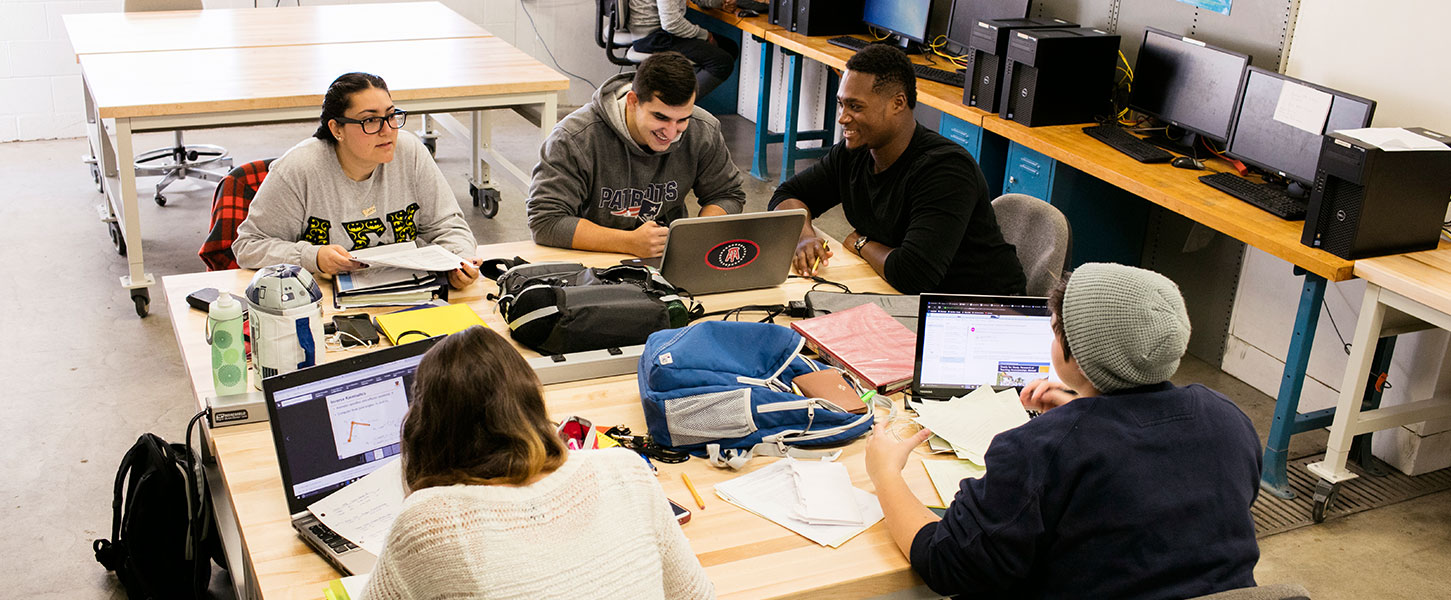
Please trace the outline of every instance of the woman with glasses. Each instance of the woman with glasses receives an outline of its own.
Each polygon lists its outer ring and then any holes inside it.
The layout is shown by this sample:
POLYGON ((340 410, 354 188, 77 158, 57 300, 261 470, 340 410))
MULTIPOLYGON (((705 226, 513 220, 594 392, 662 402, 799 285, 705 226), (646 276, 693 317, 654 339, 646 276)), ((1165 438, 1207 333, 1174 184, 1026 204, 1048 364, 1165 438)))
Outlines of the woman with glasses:
POLYGON ((413 399, 402 424, 400 456, 408 495, 393 524, 362 597, 367 600, 426 598, 516 598, 713 599, 714 589, 677 522, 656 478, 641 457, 626 449, 568 451, 547 416, 538 379, 517 351, 496 332, 476 326, 442 339, 423 356, 412 384, 413 399))
POLYGON ((298 144, 273 162, 231 247, 241 268, 256 268, 279 263, 299 264, 314 273, 335 274, 361 267, 350 252, 367 247, 417 241, 438 245, 468 260, 448 274, 451 286, 462 289, 478 278, 475 241, 452 190, 420 140, 409 131, 399 135, 408 114, 394 106, 384 80, 372 74, 350 73, 338 77, 325 93, 319 125, 313 137, 298 144))

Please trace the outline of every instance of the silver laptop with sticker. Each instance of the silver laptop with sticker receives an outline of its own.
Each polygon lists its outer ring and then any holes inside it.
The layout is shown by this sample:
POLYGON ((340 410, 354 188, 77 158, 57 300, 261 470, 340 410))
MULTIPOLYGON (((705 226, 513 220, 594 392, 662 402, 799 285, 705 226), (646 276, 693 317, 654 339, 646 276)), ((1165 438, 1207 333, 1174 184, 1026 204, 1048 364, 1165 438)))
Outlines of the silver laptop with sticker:
POLYGON ((657 266, 667 281, 693 295, 708 294, 778 286, 787 279, 797 243, 810 215, 805 209, 786 210, 679 219, 671 223, 665 249, 658 263, 648 259, 640 262, 657 266))

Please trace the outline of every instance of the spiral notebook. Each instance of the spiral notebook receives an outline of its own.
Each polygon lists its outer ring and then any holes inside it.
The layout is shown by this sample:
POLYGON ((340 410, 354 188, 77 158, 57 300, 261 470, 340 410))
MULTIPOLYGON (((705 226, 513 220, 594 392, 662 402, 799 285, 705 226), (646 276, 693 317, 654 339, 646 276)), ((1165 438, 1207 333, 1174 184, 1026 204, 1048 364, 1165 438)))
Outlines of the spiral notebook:
POLYGON ((806 338, 807 344, 825 360, 847 371, 864 386, 874 389, 879 393, 892 393, 905 388, 911 383, 915 364, 916 336, 877 304, 864 304, 847 310, 793 322, 791 327, 806 338))

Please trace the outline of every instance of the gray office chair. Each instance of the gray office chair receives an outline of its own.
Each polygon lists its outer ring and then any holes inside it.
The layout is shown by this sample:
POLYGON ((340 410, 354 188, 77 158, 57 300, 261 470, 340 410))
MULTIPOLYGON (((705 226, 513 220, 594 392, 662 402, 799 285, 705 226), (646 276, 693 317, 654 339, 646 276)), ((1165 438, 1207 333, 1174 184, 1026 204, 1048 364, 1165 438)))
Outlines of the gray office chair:
POLYGON ((1047 202, 1028 195, 1013 193, 1002 195, 991 202, 1004 240, 1014 245, 1027 280, 1027 296, 1045 296, 1057 285, 1069 263, 1071 246, 1071 228, 1066 218, 1058 209, 1047 202))
POLYGON ((1274 585, 1258 586, 1225 591, 1193 598, 1189 600, 1309 600, 1309 592, 1303 587, 1297 584, 1272 584, 1274 585))
POLYGON ((630 66, 638 64, 650 56, 650 54, 637 51, 632 46, 637 37, 628 30, 629 14, 629 0, 596 0, 597 10, 595 25, 596 44, 605 50, 607 58, 611 63, 622 66, 630 66))
MULTIPOLYGON (((184 142, 182 131, 174 131, 174 145, 140 153, 133 159, 136 176, 164 176, 157 184, 154 199, 157 205, 164 206, 167 201, 162 191, 175 181, 192 178, 218 183, 232 169, 232 161, 224 147, 198 144, 188 145, 184 142)), ((184 10, 202 10, 202 0, 125 0, 124 10, 130 12, 184 10)))

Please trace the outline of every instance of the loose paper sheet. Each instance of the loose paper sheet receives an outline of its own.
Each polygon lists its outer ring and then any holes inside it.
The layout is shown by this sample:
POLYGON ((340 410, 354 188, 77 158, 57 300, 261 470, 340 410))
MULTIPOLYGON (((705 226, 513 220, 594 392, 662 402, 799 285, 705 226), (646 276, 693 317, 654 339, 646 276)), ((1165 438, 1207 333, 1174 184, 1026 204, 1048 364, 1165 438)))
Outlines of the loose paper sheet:
POLYGON ((791 474, 795 482, 797 502, 793 510, 793 516, 810 524, 864 525, 860 508, 855 501, 855 496, 846 467, 837 462, 787 459, 791 464, 791 474))
POLYGON ((1360 129, 1341 130, 1338 133, 1354 138, 1386 151, 1423 151, 1427 150, 1442 151, 1451 150, 1446 144, 1438 141, 1401 128, 1364 128, 1360 129))
POLYGON ((388 463, 378 468, 368 475, 309 506, 309 511, 334 532, 377 556, 381 554, 390 528, 401 509, 404 499, 404 491, 400 460, 396 456, 386 459, 388 463))
POLYGON ((928 460, 921 461, 940 498, 942 507, 951 503, 960 489, 961 481, 967 478, 979 478, 986 474, 986 468, 965 460, 928 460))
POLYGON ((465 262, 463 258, 437 245, 428 245, 420 247, 412 243, 399 243, 367 248, 351 252, 355 259, 372 267, 383 266, 426 271, 450 271, 460 267, 460 263, 465 262))
POLYGON ((794 481, 790 473, 790 463, 785 460, 779 460, 771 465, 748 474, 716 485, 714 489, 717 495, 732 504, 783 526, 821 545, 835 548, 882 519, 883 513, 875 496, 858 488, 852 487, 856 501, 863 515, 864 525, 813 525, 796 518, 791 515, 796 495, 794 481))
POLYGON ((984 464, 984 455, 993 438, 999 433, 1026 423, 1029 418, 1018 399, 1018 394, 1010 389, 996 394, 990 386, 982 386, 967 395, 942 402, 925 402, 914 406, 919 414, 914 420, 953 445, 958 457, 984 464))
POLYGON ((1275 120, 1308 132, 1317 136, 1322 134, 1332 103, 1333 95, 1292 81, 1284 81, 1273 116, 1275 120))

